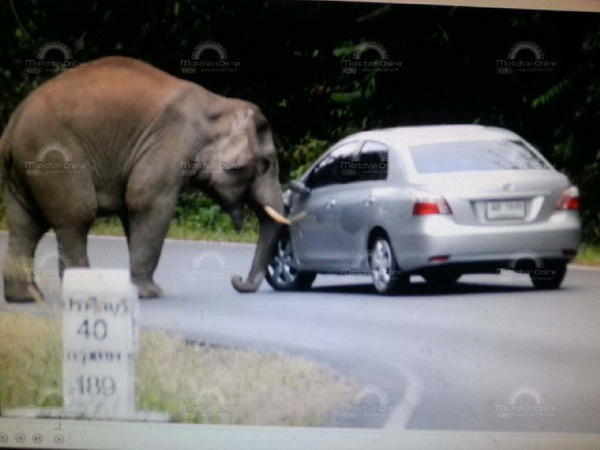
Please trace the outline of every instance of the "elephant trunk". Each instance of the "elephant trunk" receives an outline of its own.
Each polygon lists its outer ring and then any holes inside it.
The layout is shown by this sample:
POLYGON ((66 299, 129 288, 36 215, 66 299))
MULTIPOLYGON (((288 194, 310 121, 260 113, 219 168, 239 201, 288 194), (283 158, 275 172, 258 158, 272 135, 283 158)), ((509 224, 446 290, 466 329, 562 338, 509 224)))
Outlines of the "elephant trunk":
POLYGON ((255 292, 259 287, 263 280, 267 270, 267 266, 273 254, 282 225, 276 222, 269 217, 265 211, 261 210, 257 210, 257 214, 259 218, 259 234, 258 241, 250 271, 246 280, 244 280, 238 275, 233 276, 231 280, 233 286, 237 291, 242 293, 255 292))
POLYGON ((273 255, 281 230, 282 224, 289 224, 289 222, 284 216, 284 207, 280 189, 278 185, 272 192, 276 195, 270 195, 268 203, 260 201, 255 209, 259 222, 259 235, 252 265, 245 281, 238 275, 234 275, 231 280, 233 287, 239 292, 243 293, 256 292, 263 280, 266 273, 267 267, 273 255))

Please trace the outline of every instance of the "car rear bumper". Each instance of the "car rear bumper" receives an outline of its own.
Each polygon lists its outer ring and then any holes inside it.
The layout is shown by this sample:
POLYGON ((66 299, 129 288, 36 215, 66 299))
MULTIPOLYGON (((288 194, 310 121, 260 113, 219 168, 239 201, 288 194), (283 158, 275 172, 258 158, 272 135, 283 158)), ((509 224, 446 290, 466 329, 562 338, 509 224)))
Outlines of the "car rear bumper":
POLYGON ((509 269, 516 267, 523 261, 532 261, 537 266, 543 265, 543 261, 554 260, 566 260, 573 256, 565 254, 564 250, 577 250, 580 242, 581 227, 578 213, 570 211, 556 211, 549 220, 542 223, 511 225, 477 226, 457 224, 451 216, 440 215, 414 218, 408 226, 390 235, 398 264, 404 272, 418 272, 445 265, 463 266, 466 273, 491 272, 503 267, 509 269))
POLYGON ((462 262, 442 263, 420 268, 407 273, 411 274, 427 275, 442 272, 453 274, 494 274, 508 276, 512 276, 513 271, 525 275, 536 274, 542 276, 549 272, 559 264, 567 263, 566 259, 546 258, 535 261, 533 260, 522 259, 517 261, 511 260, 490 260, 482 261, 462 262))

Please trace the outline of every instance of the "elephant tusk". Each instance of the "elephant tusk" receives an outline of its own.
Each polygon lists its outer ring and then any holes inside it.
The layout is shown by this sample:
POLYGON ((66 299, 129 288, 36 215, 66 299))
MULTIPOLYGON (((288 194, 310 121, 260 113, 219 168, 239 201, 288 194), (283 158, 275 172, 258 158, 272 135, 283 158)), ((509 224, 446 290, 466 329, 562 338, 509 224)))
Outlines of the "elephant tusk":
POLYGON ((287 219, 291 222, 296 222, 301 220, 305 218, 308 214, 308 212, 304 211, 301 212, 293 216, 291 216, 287 219))
POLYGON ((268 205, 265 205, 264 208, 265 212, 276 222, 286 225, 290 225, 291 221, 279 213, 272 207, 268 205))

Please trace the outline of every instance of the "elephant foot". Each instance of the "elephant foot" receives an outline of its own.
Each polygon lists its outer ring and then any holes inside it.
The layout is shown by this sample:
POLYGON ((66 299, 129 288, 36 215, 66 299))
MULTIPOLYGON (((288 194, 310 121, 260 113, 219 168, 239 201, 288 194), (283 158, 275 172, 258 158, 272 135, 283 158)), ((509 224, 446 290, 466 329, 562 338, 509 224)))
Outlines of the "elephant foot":
POLYGON ((138 282, 134 281, 138 289, 138 293, 140 298, 158 298, 164 296, 162 289, 155 283, 151 281, 140 281, 138 282))
POLYGON ((5 298, 8 303, 26 303, 39 302, 44 300, 43 295, 37 286, 33 283, 29 282, 7 281, 5 279, 5 285, 4 294, 5 298))

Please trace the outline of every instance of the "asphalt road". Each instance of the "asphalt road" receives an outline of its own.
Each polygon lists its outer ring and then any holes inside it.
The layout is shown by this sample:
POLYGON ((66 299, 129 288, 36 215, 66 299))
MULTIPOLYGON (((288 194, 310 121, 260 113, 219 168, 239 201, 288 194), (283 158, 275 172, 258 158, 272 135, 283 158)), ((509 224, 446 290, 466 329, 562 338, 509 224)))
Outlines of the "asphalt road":
MULTIPOLYGON (((534 291, 527 277, 522 275, 489 276, 477 275, 464 276, 455 288, 443 291, 431 290, 416 276, 412 287, 398 297, 378 297, 366 277, 318 276, 312 291, 299 293, 275 293, 265 281, 257 294, 238 294, 229 283, 230 274, 246 274, 253 254, 253 245, 167 241, 155 278, 166 292, 166 298, 142 301, 141 326, 177 331, 192 341, 291 353, 314 359, 357 381, 363 389, 350 405, 342 406, 331 419, 330 425, 409 428, 416 429, 600 432, 600 270, 570 268, 562 289, 555 291, 534 291)), ((91 237, 89 247, 92 267, 128 267, 128 256, 123 238, 91 237)), ((36 274, 43 284, 48 303, 57 303, 56 250, 52 235, 45 237, 36 254, 36 274)), ((0 234, 0 255, 6 252, 7 234, 0 234)), ((39 309, 34 305, 9 306, 33 313, 39 309)), ((10 307, 0 300, 0 310, 10 307)))

